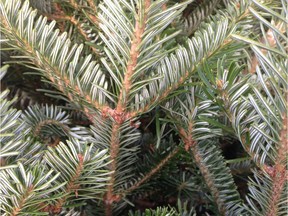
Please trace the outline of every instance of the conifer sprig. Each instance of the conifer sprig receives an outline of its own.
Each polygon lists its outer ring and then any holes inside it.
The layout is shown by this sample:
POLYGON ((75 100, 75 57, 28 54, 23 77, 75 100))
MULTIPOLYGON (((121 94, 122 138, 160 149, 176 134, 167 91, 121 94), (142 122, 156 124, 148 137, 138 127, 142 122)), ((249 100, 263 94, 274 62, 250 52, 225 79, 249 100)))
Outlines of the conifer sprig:
MULTIPOLYGON (((197 214, 233 215, 284 215, 287 211, 287 133, 287 36, 287 3, 281 0, 271 1, 246 0, 220 1, 202 1, 193 11, 184 10, 188 6, 195 6, 199 1, 187 0, 179 2, 172 0, 93 0, 46 2, 30 2, 38 7, 44 5, 40 13, 31 8, 28 0, 0 0, 1 42, 16 54, 10 64, 18 63, 38 72, 44 81, 55 87, 57 91, 43 90, 48 94, 58 99, 59 104, 32 106, 22 112, 13 108, 13 100, 9 101, 7 89, 0 94, 1 107, 0 194, 0 211, 6 215, 63 214, 120 215, 130 210, 129 204, 145 203, 152 207, 161 200, 191 200, 191 211, 181 211, 188 206, 178 203, 178 211, 173 208, 160 208, 144 211, 150 215, 192 215, 195 207, 197 214), (230 136, 239 141, 239 153, 241 158, 234 158, 229 162, 246 160, 256 165, 249 179, 249 192, 238 190, 249 195, 246 202, 241 200, 231 173, 221 150, 221 141, 230 142, 230 136), (75 107, 89 118, 88 124, 76 125, 74 118, 68 110, 75 107), (183 16, 190 18, 190 23, 183 28, 183 16), (85 44, 76 44, 83 39, 85 44), (188 32, 189 38, 182 37, 188 32), (178 193, 176 198, 170 196, 178 193)), ((7 68, 1 67, 0 74, 1 80, 7 68)), ((130 211, 130 215, 142 215, 138 210, 134 213, 130 211)))

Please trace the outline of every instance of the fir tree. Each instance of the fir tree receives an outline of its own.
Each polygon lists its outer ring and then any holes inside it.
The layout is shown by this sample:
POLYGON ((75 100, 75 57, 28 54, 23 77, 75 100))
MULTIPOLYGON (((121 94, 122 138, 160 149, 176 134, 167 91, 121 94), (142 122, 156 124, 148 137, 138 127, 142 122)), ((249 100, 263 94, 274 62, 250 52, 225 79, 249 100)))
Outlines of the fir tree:
POLYGON ((287 2, 283 0, 185 0, 181 1, 167 0, 67 0, 63 1, 41 0, 0 0, 2 64, 0 75, 2 85, 1 94, 0 207, 1 215, 132 215, 246 215, 273 216, 287 215, 288 143, 287 131, 288 81, 287 29, 288 19, 287 2), (48 96, 54 99, 37 99, 28 106, 15 106, 16 98, 11 99, 11 82, 7 82, 10 74, 18 74, 15 64, 22 65, 18 69, 32 79, 31 84, 38 82, 37 74, 41 79, 40 97, 48 96), (231 146, 236 154, 226 153, 225 144, 231 146), (242 188, 237 179, 248 184, 248 189, 242 188))

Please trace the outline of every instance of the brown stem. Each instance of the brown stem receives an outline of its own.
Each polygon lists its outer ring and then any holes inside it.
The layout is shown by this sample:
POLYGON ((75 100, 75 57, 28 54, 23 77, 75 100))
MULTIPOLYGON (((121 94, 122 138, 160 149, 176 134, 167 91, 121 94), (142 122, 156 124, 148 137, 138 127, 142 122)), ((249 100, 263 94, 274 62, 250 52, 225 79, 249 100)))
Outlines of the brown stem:
POLYGON ((75 9, 78 10, 80 10, 80 6, 78 4, 75 0, 69 0, 70 5, 75 9))
POLYGON ((62 128, 63 128, 64 131, 67 132, 69 131, 69 127, 68 126, 64 124, 59 122, 59 121, 48 119, 49 120, 44 120, 38 123, 35 128, 34 130, 34 134, 35 136, 39 136, 40 133, 43 126, 44 127, 45 125, 49 125, 50 124, 60 126, 62 128))
MULTIPOLYGON (((139 46, 142 40, 142 36, 144 32, 145 28, 145 23, 147 19, 147 9, 149 8, 150 4, 150 0, 146 0, 145 3, 144 8, 145 6, 144 18, 143 23, 141 23, 137 20, 136 19, 134 34, 134 38, 132 41, 130 51, 130 59, 127 64, 127 67, 126 72, 124 77, 123 86, 119 96, 119 98, 116 110, 118 112, 122 112, 126 111, 127 101, 129 96, 129 92, 132 84, 131 79, 131 78, 134 73, 135 68, 137 64, 138 57, 140 53, 139 46)), ((138 19, 142 15, 140 13, 138 19)))
POLYGON ((227 90, 223 89, 224 81, 222 80, 216 79, 216 85, 219 92, 220 92, 221 98, 223 102, 226 115, 231 123, 232 123, 233 115, 230 110, 231 103, 229 99, 229 92, 228 94, 227 90))
POLYGON ((109 168, 113 172, 110 174, 110 178, 109 183, 107 188, 107 192, 104 197, 105 211, 105 215, 109 216, 112 215, 112 206, 113 202, 115 202, 119 201, 119 197, 118 196, 114 194, 114 186, 116 179, 117 162, 117 158, 119 151, 120 144, 119 142, 119 138, 120 128, 121 124, 115 123, 113 123, 112 127, 110 144, 111 142, 110 151, 110 156, 112 161, 109 168))
POLYGON ((127 106, 127 102, 129 95, 130 90, 132 83, 131 78, 137 65, 138 57, 140 53, 139 46, 142 40, 142 36, 144 32, 145 28, 145 23, 147 19, 147 11, 150 6, 150 0, 146 0, 144 6, 144 18, 142 23, 139 22, 139 19, 143 12, 139 10, 138 15, 136 19, 134 33, 134 37, 131 43, 130 52, 130 59, 127 64, 127 67, 122 86, 118 99, 118 102, 115 110, 109 110, 103 113, 105 115, 107 112, 115 121, 112 125, 112 131, 110 143, 110 153, 112 161, 110 168, 111 172, 109 184, 107 188, 107 192, 104 197, 105 212, 106 216, 111 216, 113 211, 112 206, 114 202, 120 201, 120 195, 114 194, 114 185, 116 180, 117 164, 117 159, 120 145, 119 140, 120 128, 124 121, 129 119, 131 117, 126 114, 127 106))
POLYGON ((12 210, 11 216, 18 216, 16 215, 20 214, 21 211, 30 195, 34 188, 34 187, 32 184, 25 192, 21 197, 20 199, 19 206, 17 207, 14 206, 12 210))
POLYGON ((89 5, 92 9, 95 14, 96 14, 97 10, 97 8, 95 4, 94 0, 87 0, 87 1, 89 5))
MULTIPOLYGON (((92 13, 88 13, 88 18, 92 21, 95 26, 98 26, 99 22, 97 17, 96 16, 91 14, 92 13)), ((70 4, 75 10, 80 11, 82 9, 80 5, 74 0, 70 0, 69 2, 70 4)), ((89 0, 87 1, 89 5, 92 9, 94 14, 96 14, 97 10, 96 6, 93 0, 89 0)))
POLYGON ((273 216, 277 215, 278 211, 278 207, 279 201, 283 192, 284 186, 287 181, 288 174, 287 172, 286 161, 288 153, 288 138, 287 134, 288 122, 287 114, 285 112, 284 116, 282 129, 280 133, 280 139, 279 144, 278 153, 275 164, 274 164, 272 172, 268 173, 270 175, 272 184, 272 191, 267 213, 266 216, 273 216))
POLYGON ((155 174, 164 166, 169 162, 171 158, 172 158, 179 152, 179 148, 175 148, 174 150, 167 155, 164 159, 160 161, 160 163, 156 166, 148 173, 139 181, 135 184, 126 190, 123 194, 124 195, 130 193, 135 190, 140 186, 147 181, 155 174))
MULTIPOLYGON (((90 40, 87 34, 81 27, 81 23, 73 16, 74 17, 69 17, 69 21, 74 25, 76 26, 79 33, 84 37, 86 41, 90 41, 90 40)), ((100 55, 97 49, 92 46, 89 46, 92 51, 93 51, 95 55, 99 57, 100 55)))
POLYGON ((178 131, 181 138, 184 142, 185 146, 185 150, 188 151, 189 151, 191 147, 193 147, 196 143, 193 139, 191 133, 192 135, 193 127, 193 123, 189 123, 188 126, 187 132, 184 128, 180 127, 178 127, 178 131))
POLYGON ((78 155, 79 162, 78 165, 75 171, 75 175, 71 177, 70 181, 68 183, 65 192, 68 194, 57 201, 55 205, 49 206, 48 211, 55 213, 53 214, 58 214, 61 212, 62 208, 66 201, 69 195, 73 192, 74 192, 76 197, 78 196, 78 191, 76 191, 80 188, 80 184, 76 184, 76 182, 79 178, 83 169, 84 158, 83 155, 79 154, 78 155))
POLYGON ((196 163, 199 168, 202 175, 203 175, 205 182, 210 190, 211 193, 214 199, 217 204, 218 209, 220 214, 222 215, 226 215, 227 214, 224 203, 222 201, 219 195, 220 195, 218 188, 216 187, 212 177, 211 176, 209 169, 203 164, 204 159, 199 153, 198 145, 196 143, 191 149, 192 153, 196 163))
POLYGON ((177 127, 179 132, 179 134, 185 145, 185 147, 186 151, 191 150, 194 159, 196 164, 200 170, 200 171, 203 176, 204 180, 208 187, 216 203, 217 203, 218 209, 221 215, 227 215, 224 213, 227 213, 225 207, 225 206, 219 195, 220 195, 218 188, 216 187, 210 172, 206 165, 205 167, 204 159, 199 152, 198 143, 193 139, 192 135, 193 127, 193 123, 189 123, 188 128, 186 130, 182 127, 177 127))

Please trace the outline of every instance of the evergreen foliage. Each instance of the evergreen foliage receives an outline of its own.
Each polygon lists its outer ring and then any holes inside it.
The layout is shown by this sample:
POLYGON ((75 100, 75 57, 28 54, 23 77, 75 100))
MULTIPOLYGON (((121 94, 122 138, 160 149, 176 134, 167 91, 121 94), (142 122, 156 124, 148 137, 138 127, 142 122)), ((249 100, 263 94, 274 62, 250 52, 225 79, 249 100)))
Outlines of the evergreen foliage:
POLYGON ((287 192, 288 164, 287 110, 288 102, 288 63, 287 46, 288 6, 286 0, 181 0, 67 0, 63 1, 45 0, 0 0, 1 60, 0 78, 1 82, 0 139, 0 215, 64 215, 68 216, 93 215, 156 215, 232 215, 285 216, 288 212, 287 192), (19 108, 15 104, 17 100, 9 90, 9 75, 19 72, 34 80, 36 75, 41 77, 41 83, 34 105, 19 108), (225 154, 225 143, 233 147, 234 154, 225 154), (43 103, 45 96, 52 97, 43 103))

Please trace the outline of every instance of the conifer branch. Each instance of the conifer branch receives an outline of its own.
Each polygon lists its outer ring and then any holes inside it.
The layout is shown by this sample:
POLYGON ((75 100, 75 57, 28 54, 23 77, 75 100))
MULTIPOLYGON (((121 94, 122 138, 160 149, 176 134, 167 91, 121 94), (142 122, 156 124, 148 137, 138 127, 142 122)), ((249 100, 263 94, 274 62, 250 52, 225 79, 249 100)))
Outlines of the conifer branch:
MULTIPOLYGON (((229 90, 223 89, 223 87, 226 81, 228 80, 216 79, 216 85, 215 85, 218 91, 222 101, 220 103, 224 110, 226 116, 231 124, 233 124, 233 119, 235 119, 235 117, 233 117, 233 114, 230 109, 231 105, 234 102, 230 100, 231 98, 231 94, 230 96, 228 92, 229 90)), ((255 160, 254 161, 258 167, 264 171, 265 170, 269 170, 269 166, 270 165, 261 163, 260 159, 257 155, 257 154, 250 150, 249 145, 247 145, 245 136, 242 136, 241 139, 242 144, 243 142, 243 147, 248 154, 249 154, 251 158, 257 158, 259 159, 255 160)))
POLYGON ((150 0, 145 0, 144 3, 144 16, 141 24, 140 21, 141 11, 138 15, 138 17, 136 20, 134 32, 134 36, 130 49, 130 59, 128 63, 127 62, 127 67, 126 72, 124 77, 123 86, 119 96, 118 105, 117 103, 116 111, 119 113, 124 112, 126 111, 127 101, 129 96, 130 90, 132 84, 131 79, 134 73, 137 63, 138 57, 140 53, 139 51, 139 47, 142 41, 141 39, 144 32, 146 26, 145 26, 147 18, 148 8, 149 8, 151 3, 150 0))
POLYGON ((255 160, 253 160, 258 168, 265 172, 270 173, 271 171, 271 166, 265 163, 261 162, 261 161, 258 154, 253 152, 249 147, 249 145, 247 145, 246 137, 244 135, 241 137, 241 141, 243 145, 242 145, 245 151, 250 157, 251 158, 252 158, 255 160), (254 158, 257 158, 256 161, 254 158))
MULTIPOLYGON (((266 36, 261 38, 259 42, 265 45, 266 41, 267 42, 269 47, 274 48, 276 47, 276 40, 274 35, 272 29, 268 29, 266 33, 266 36)), ((244 74, 251 73, 249 74, 254 74, 256 73, 256 69, 259 64, 259 62, 256 55, 254 54, 253 53, 251 60, 250 64, 251 64, 250 68, 248 70, 248 68, 243 71, 244 74)), ((284 33, 287 29, 286 30, 282 22, 278 22, 275 26, 275 28, 279 30, 279 32, 284 33)), ((261 49, 261 52, 265 55, 266 55, 268 51, 265 49, 261 49)))
POLYGON ((255 153, 251 151, 251 150, 247 144, 246 139, 246 137, 244 136, 241 137, 241 142, 243 143, 243 147, 244 149, 250 157, 251 158, 257 158, 257 160, 253 160, 258 168, 259 168, 264 171, 269 172, 270 168, 270 166, 269 165, 264 163, 260 161, 258 154, 255 153))
POLYGON ((196 140, 195 142, 192 137, 193 125, 190 121, 188 124, 187 133, 186 130, 184 128, 180 127, 178 127, 179 134, 185 145, 184 147, 186 151, 188 151, 196 144, 196 140))
POLYGON ((76 10, 80 10, 80 6, 78 4, 75 0, 69 0, 70 5, 76 10))
POLYGON ((210 16, 215 9, 218 4, 219 4, 220 0, 211 0, 207 1, 202 1, 199 6, 198 4, 195 9, 191 10, 189 16, 188 14, 184 24, 186 29, 186 33, 188 37, 191 37, 198 28, 202 22, 210 16))
MULTIPOLYGON (((214 8, 220 0, 202 1, 191 14, 192 19, 183 25, 186 31, 179 28, 186 13, 185 8, 196 0, 171 1, 159 0, 66 0, 55 3, 51 0, 0 0, 0 30, 4 35, 0 40, 15 59, 8 61, 33 69, 32 74, 40 74, 45 82, 59 90, 41 90, 60 100, 53 101, 53 106, 35 106, 27 108, 22 115, 11 107, 12 102, 2 98, 7 96, 8 90, 1 94, 2 117, 0 123, 4 128, 0 141, 4 146, 0 154, 0 179, 0 211, 8 215, 64 214, 73 215, 101 213, 106 216, 121 215, 131 210, 128 202, 145 207, 156 207, 160 202, 147 206, 138 197, 145 195, 145 183, 153 182, 153 189, 164 182, 167 191, 155 190, 161 196, 174 191, 181 200, 189 199, 194 200, 196 191, 207 196, 206 209, 220 215, 258 215, 273 216, 285 214, 287 200, 285 196, 288 177, 287 165, 288 145, 287 129, 288 125, 287 110, 286 60, 287 40, 283 25, 287 24, 287 3, 282 0, 276 1, 242 0, 224 1, 226 9, 214 8), (249 193, 246 204, 242 201, 219 145, 219 139, 230 142, 224 131, 237 136, 248 156, 260 168, 253 171, 254 179, 249 180, 249 193), (90 119, 86 126, 78 126, 76 122, 84 118, 79 115, 71 115, 72 121, 66 112, 58 109, 63 100, 72 102, 90 119), (162 147, 152 156, 140 145, 155 137, 162 147), (180 146, 170 149, 177 136, 186 152, 174 166, 170 161, 181 153, 180 146), (143 114, 158 106, 156 118, 148 124, 143 114), (154 178, 169 163, 169 178, 154 178), (29 1, 44 13, 47 17, 39 16, 29 5, 29 1), (48 147, 33 137, 37 136, 48 142, 48 147), (145 160, 149 161, 141 168, 134 165, 145 160), (252 59, 251 67, 242 64, 252 59), (74 44, 83 40, 88 46, 74 44), (151 129, 156 125, 156 135, 151 129), (193 34, 192 38, 186 38, 187 34, 193 34), (185 164, 185 171, 179 165, 185 164), (66 137, 65 143, 59 141, 66 137)), ((180 204, 179 212, 161 208, 149 212, 161 215, 167 213, 183 215, 189 214, 180 204)), ((193 203, 190 213, 197 204, 202 207, 204 203, 193 203)), ((240 194, 247 195, 246 191, 239 187, 240 194)), ((0 79, 5 76, 0 68, 0 79)), ((66 104, 68 109, 75 108, 66 104)), ((233 163, 239 159, 232 158, 233 163)))
POLYGON ((115 178, 117 170, 117 158, 119 151, 119 133, 120 127, 121 125, 117 123, 113 123, 111 132, 110 149, 110 156, 112 161, 109 167, 112 172, 109 177, 109 183, 107 187, 107 192, 104 197, 105 213, 106 216, 108 216, 112 215, 112 206, 113 202, 118 201, 119 201, 119 197, 118 196, 114 194, 114 187, 116 179, 115 178))
MULTIPOLYGON (((140 109, 136 111, 130 112, 128 116, 135 117, 142 113, 145 113, 150 110, 152 105, 156 102, 158 101, 162 101, 168 97, 170 93, 179 88, 188 78, 192 74, 187 71, 183 77, 182 75, 182 77, 177 84, 169 88, 160 95, 158 95, 154 97, 150 100, 150 103, 145 106, 146 107, 140 109)), ((195 68, 192 73, 197 70, 195 68)))
MULTIPOLYGON (((81 7, 75 0, 69 0, 70 5, 76 10, 79 11, 81 11, 82 8, 81 7)), ((88 13, 88 18, 92 21, 95 26, 98 26, 99 22, 97 17, 96 16, 91 14, 92 13, 88 13)), ((98 13, 97 12, 97 8, 94 2, 92 1, 94 0, 89 0, 87 1, 89 5, 92 9, 94 14, 98 13)))
POLYGON ((221 98, 223 102, 222 103, 223 107, 225 110, 226 115, 230 122, 231 123, 232 123, 233 115, 230 110, 229 107, 230 109, 231 101, 229 99, 229 92, 228 94, 227 90, 223 89, 224 81, 221 79, 216 79, 216 86, 218 90, 220 95, 221 95, 221 98))
POLYGON ((220 193, 213 180, 210 172, 208 168, 203 164, 204 158, 199 154, 199 150, 197 144, 197 143, 191 147, 191 151, 195 160, 196 163, 199 168, 208 187, 216 203, 220 214, 223 215, 227 215, 228 212, 227 211, 225 208, 225 206, 220 197, 220 193))
MULTIPOLYGON (((234 25, 241 22, 249 16, 249 11, 245 5, 245 9, 238 14, 237 13, 237 17, 233 17, 233 25, 228 27, 221 23, 214 24, 219 28, 223 28, 221 33, 223 38, 221 42, 210 46, 214 48, 208 48, 207 52, 202 52, 200 57, 194 57, 198 54, 193 50, 193 53, 189 53, 189 61, 193 62, 192 66, 187 68, 185 72, 177 80, 173 80, 173 84, 164 90, 160 95, 156 94, 150 97, 148 103, 144 107, 139 109, 136 111, 131 111, 128 115, 132 117, 135 117, 142 113, 144 113, 148 111, 152 108, 155 103, 160 102, 164 100, 173 92, 185 83, 191 76, 193 74, 197 71, 197 69, 210 59, 214 57, 219 52, 230 46, 234 42, 232 38, 234 29, 234 25)), ((198 35, 191 39, 191 40, 195 39, 197 41, 198 35)), ((199 49, 197 48, 193 48, 189 47, 190 51, 193 49, 199 49)), ((218 31, 216 27, 214 32, 218 31)), ((180 53, 182 48, 180 48, 179 51, 180 53)), ((204 35, 201 36, 200 38, 204 37, 204 35)), ((231 16, 228 13, 227 16, 231 16)), ((210 40, 214 40, 212 37, 210 40)), ((222 22, 225 23, 225 20, 222 22)))
POLYGON ((26 189, 25 193, 21 196, 19 202, 19 206, 14 206, 12 210, 11 216, 15 216, 19 215, 19 213, 23 210, 21 209, 25 206, 27 199, 32 195, 34 188, 32 184, 30 187, 26 189))
MULTIPOLYGON (((90 37, 89 39, 88 35, 81 26, 81 22, 74 17, 76 16, 71 16, 64 14, 49 14, 41 13, 49 19, 51 20, 62 21, 67 21, 74 25, 80 34, 81 35, 82 35, 85 40, 86 41, 90 41, 90 37)), ((90 48, 96 56, 98 56, 100 55, 98 51, 95 47, 91 46, 89 46, 90 48)))
MULTIPOLYGON (((203 143, 197 142, 193 137, 193 132, 194 128, 191 122, 186 129, 180 126, 176 126, 179 132, 180 137, 185 145, 185 150, 191 152, 196 164, 200 170, 205 182, 209 189, 217 206, 220 215, 228 215, 233 213, 235 207, 231 206, 228 199, 226 200, 224 196, 228 194, 235 199, 232 205, 236 206, 240 199, 237 194, 236 189, 232 190, 232 185, 234 184, 224 186, 223 184, 222 187, 217 183, 217 174, 218 174, 216 170, 212 171, 214 169, 210 168, 211 162, 209 163, 206 158, 212 153, 203 152, 207 147, 203 147, 203 143), (227 188, 228 193, 224 195, 222 189, 227 188), (204 158, 202 154, 206 154, 204 158)), ((226 164, 222 164, 217 166, 224 166, 226 170, 226 164)), ((225 176, 228 182, 229 177, 232 178, 232 176, 225 176)), ((216 154, 215 149, 211 151, 216 154)), ((211 146, 207 148, 211 148, 214 146, 211 146)), ((216 163, 217 158, 214 162, 216 163)), ((206 141, 201 141, 204 142, 206 141)))
POLYGON ((92 9, 95 14, 96 14, 97 10, 97 6, 95 4, 94 0, 87 0, 87 1, 89 5, 92 9))
POLYGON ((201 59, 197 64, 193 65, 193 67, 190 71, 186 71, 186 73, 181 77, 177 83, 172 86, 168 88, 160 95, 156 95, 152 98, 151 98, 149 103, 144 107, 136 111, 129 112, 127 115, 131 117, 135 117, 142 113, 145 113, 151 109, 151 108, 156 102, 165 100, 171 93, 172 92, 176 90, 186 82, 192 74, 196 72, 199 66, 201 66, 202 63, 206 61, 212 56, 216 53, 218 52, 218 50, 226 46, 227 44, 227 46, 232 43, 231 39, 227 38, 220 46, 220 47, 212 52, 211 52, 201 59))
POLYGON ((181 133, 180 137, 181 137, 185 145, 186 152, 191 150, 193 157, 195 160, 195 162, 200 170, 206 183, 210 190, 216 203, 217 203, 218 209, 221 215, 226 215, 227 213, 225 209, 225 205, 224 204, 220 198, 219 190, 218 189, 215 185, 210 173, 209 169, 205 166, 205 163, 203 163, 204 159, 199 153, 199 149, 196 141, 194 141, 191 135, 193 131, 189 131, 185 132, 185 129, 180 127, 179 130, 181 133))
POLYGON ((83 155, 79 154, 78 153, 78 157, 79 161, 75 171, 75 175, 71 177, 70 181, 67 184, 65 191, 67 195, 63 197, 58 200, 56 200, 56 204, 51 206, 49 206, 48 210, 49 212, 53 212, 54 214, 58 214, 61 212, 63 205, 65 205, 66 202, 68 197, 74 192, 76 197, 78 197, 78 191, 76 190, 80 189, 80 185, 78 184, 76 184, 76 182, 79 178, 80 177, 83 170, 83 164, 84 160, 83 159, 83 155))
POLYGON ((272 184, 272 191, 271 191, 269 206, 268 205, 266 216, 272 216, 277 215, 278 211, 278 207, 279 201, 283 192, 283 187, 287 184, 288 174, 287 166, 288 146, 288 135, 287 137, 288 122, 287 113, 284 113, 283 124, 282 130, 280 132, 280 137, 278 151, 277 157, 274 166, 269 169, 268 173, 270 176, 272 184))
POLYGON ((171 152, 162 160, 149 172, 139 181, 132 186, 127 189, 126 189, 124 193, 122 193, 122 196, 124 196, 129 193, 130 193, 140 187, 143 183, 147 182, 150 178, 162 169, 170 160, 171 159, 179 152, 179 148, 177 147, 171 152))
MULTIPOLYGON (((92 100, 90 93, 83 94, 83 91, 80 91, 81 87, 76 84, 72 84, 70 80, 69 76, 61 72, 61 69, 56 66, 58 65, 52 65, 49 59, 46 55, 39 53, 29 42, 14 26, 8 23, 9 21, 2 14, 0 17, 2 21, 2 26, 6 29, 10 31, 11 36, 10 40, 14 39, 13 43, 17 48, 30 57, 31 62, 44 71, 45 71, 44 75, 50 80, 52 84, 54 84, 56 88, 58 88, 60 92, 66 93, 65 96, 71 101, 75 101, 74 94, 70 94, 72 93, 67 90, 72 89, 78 95, 83 95, 85 101, 97 110, 110 110, 110 106, 100 104, 96 100, 92 100), (39 56, 41 56, 41 61, 39 60, 39 56), (25 49, 22 49, 24 45, 25 49)), ((91 116, 91 112, 87 109, 84 109, 84 112, 91 122, 94 122, 94 118, 91 116)))
POLYGON ((63 187, 65 183, 56 182, 56 179, 59 177, 60 173, 53 173, 54 171, 52 169, 48 170, 43 165, 38 163, 25 170, 24 164, 18 163, 17 167, 13 167, 1 169, 0 175, 1 189, 0 191, 1 195, 0 199, 1 201, 1 213, 4 213, 6 215, 30 215, 32 210, 32 212, 44 210, 47 205, 46 204, 47 199, 49 196, 49 201, 55 200, 56 196, 53 195, 54 192, 58 192, 57 198, 59 198, 63 196, 58 189, 63 187), (6 189, 2 188, 6 186, 6 189))
POLYGON ((70 132, 68 131, 70 130, 68 126, 56 120, 51 120, 47 119, 47 120, 42 121, 38 123, 34 129, 34 134, 35 136, 39 136, 41 132, 41 130, 44 126, 49 125, 56 125, 60 127, 66 132, 70 132))
POLYGON ((144 32, 145 28, 145 24, 147 17, 148 9, 150 5, 150 0, 145 0, 144 5, 144 9, 139 8, 138 16, 135 22, 134 37, 131 43, 130 52, 130 59, 127 64, 127 67, 122 86, 118 99, 118 102, 115 111, 109 112, 113 115, 111 117, 117 122, 113 122, 111 134, 110 147, 110 153, 112 161, 110 167, 110 169, 112 172, 106 194, 104 197, 105 210, 106 216, 112 215, 112 205, 114 201, 119 201, 119 196, 114 195, 114 189, 115 177, 117 170, 117 158, 119 150, 119 138, 120 128, 123 123, 129 116, 125 115, 127 107, 127 100, 129 96, 130 89, 132 84, 131 79, 133 75, 136 66, 139 53, 138 49, 141 42, 141 38, 144 32), (140 22, 140 18, 144 11, 144 18, 141 24, 140 22))

